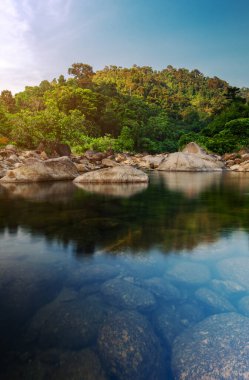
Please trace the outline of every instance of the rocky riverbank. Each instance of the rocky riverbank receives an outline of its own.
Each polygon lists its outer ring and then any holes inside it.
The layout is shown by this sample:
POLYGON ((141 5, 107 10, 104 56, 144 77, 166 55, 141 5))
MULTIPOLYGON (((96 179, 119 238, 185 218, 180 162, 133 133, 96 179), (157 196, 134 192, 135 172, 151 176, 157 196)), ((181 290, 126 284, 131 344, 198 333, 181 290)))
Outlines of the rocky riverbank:
MULTIPOLYGON (((249 171, 249 153, 244 152, 239 153, 225 154, 222 158, 221 156, 208 154, 204 151, 196 143, 189 143, 182 152, 170 153, 165 153, 153 155, 143 154, 114 153, 111 151, 103 153, 101 152, 87 151, 81 155, 70 154, 70 150, 66 150, 66 156, 64 151, 58 153, 56 152, 49 156, 44 150, 20 150, 12 145, 8 145, 4 148, 0 150, 0 182, 36 182, 40 181, 74 179, 80 176, 83 182, 87 182, 96 181, 96 174, 89 174, 101 169, 107 169, 103 172, 100 172, 98 182, 112 182, 112 172, 119 173, 119 182, 136 182, 140 175, 140 181, 146 182, 147 180, 141 171, 153 170, 166 171, 196 171, 200 172, 229 170, 243 172, 249 171), (134 168, 140 170, 140 172, 125 173, 125 167, 134 168), (85 178, 84 173, 89 173, 85 178)), ((76 181, 81 182, 79 177, 76 181)))

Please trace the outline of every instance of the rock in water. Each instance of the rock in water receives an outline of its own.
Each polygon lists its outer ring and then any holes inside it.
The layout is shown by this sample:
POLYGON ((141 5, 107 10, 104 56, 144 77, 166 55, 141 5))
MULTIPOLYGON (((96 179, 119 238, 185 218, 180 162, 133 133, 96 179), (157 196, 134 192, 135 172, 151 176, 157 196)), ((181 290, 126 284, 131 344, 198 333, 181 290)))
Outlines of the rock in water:
POLYGON ((187 153, 177 152, 168 155, 163 162, 159 165, 158 170, 167 171, 220 171, 224 168, 224 164, 220 161, 213 157, 209 155, 203 154, 199 154, 187 153))
POLYGON ((223 296, 216 293, 212 290, 207 288, 199 288, 195 293, 195 295, 198 300, 202 302, 213 311, 217 313, 221 312, 228 312, 235 311, 235 310, 232 304, 224 297, 223 296))
POLYGON ((104 283, 101 288, 102 292, 111 304, 115 306, 119 306, 131 309, 144 310, 150 309, 155 306, 156 302, 155 298, 151 292, 127 281, 120 279, 114 279, 104 283))
POLYGON ((238 257, 234 258, 231 258, 225 259, 221 261, 217 264, 217 268, 220 276, 222 279, 227 280, 233 281, 237 283, 243 287, 247 290, 249 290, 249 258, 245 257, 238 257))
POLYGON ((148 182, 148 175, 142 171, 128 166, 121 165, 119 166, 102 169, 95 171, 87 173, 77 177, 73 182, 88 183, 119 183, 148 182))
POLYGON ((162 307, 154 313, 153 319, 155 327, 161 338, 167 345, 167 346, 171 347, 174 340, 177 336, 181 334, 185 329, 189 327, 203 319, 203 314, 201 309, 197 305, 189 303, 184 304, 180 305, 169 304, 162 307))
POLYGON ((70 351, 60 355, 59 363, 56 367, 52 372, 49 379, 54 380, 83 380, 108 380, 101 366, 100 361, 97 355, 93 351, 89 349, 78 351, 70 351))
POLYGON ((172 362, 172 369, 176 380, 221 380, 249 379, 249 318, 240 315, 236 313, 226 313, 211 316, 191 328, 175 339, 173 347, 172 362))
POLYGON ((67 180, 73 179, 78 176, 78 172, 76 167, 72 161, 67 157, 61 157, 44 161, 33 159, 28 160, 25 165, 22 166, 13 170, 9 170, 6 174, 0 181, 5 183, 16 182, 37 182, 44 181, 67 180))
POLYGON ((134 311, 124 311, 118 313, 108 320, 106 322, 101 329, 98 340, 98 346, 100 355, 108 370, 110 375, 120 380, 154 380, 163 379, 167 380, 164 370, 164 361, 160 344, 158 340, 146 318, 134 311))
POLYGON ((65 295, 61 296, 60 294, 55 300, 42 308, 36 313, 31 322, 26 335, 27 342, 30 342, 35 340, 37 345, 44 348, 49 348, 53 347, 71 349, 76 350, 83 347, 88 346, 93 343, 97 339, 99 329, 105 319, 109 314, 110 309, 106 308, 99 298, 95 296, 90 296, 85 299, 80 299, 72 297, 65 300, 65 295))

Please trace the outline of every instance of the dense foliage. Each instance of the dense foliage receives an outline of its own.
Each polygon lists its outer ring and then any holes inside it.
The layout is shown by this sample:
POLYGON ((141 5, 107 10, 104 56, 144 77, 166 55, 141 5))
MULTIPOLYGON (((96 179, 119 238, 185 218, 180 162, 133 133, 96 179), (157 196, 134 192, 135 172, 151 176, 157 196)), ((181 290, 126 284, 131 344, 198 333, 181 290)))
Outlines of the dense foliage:
POLYGON ((249 145, 249 90, 245 88, 238 90, 219 78, 208 78, 197 70, 177 69, 170 66, 158 72, 149 67, 139 67, 135 65, 130 68, 109 66, 95 73, 90 65, 77 63, 68 69, 68 74, 73 77, 66 78, 62 75, 51 82, 44 80, 39 86, 29 87, 14 96, 7 90, 2 91, 0 98, 0 143, 8 139, 23 147, 36 148, 41 140, 69 143, 78 153, 87 149, 105 150, 111 148, 117 151, 145 151, 153 153, 178 150, 182 145, 191 140, 195 140, 210 150, 219 153, 240 149, 249 145))

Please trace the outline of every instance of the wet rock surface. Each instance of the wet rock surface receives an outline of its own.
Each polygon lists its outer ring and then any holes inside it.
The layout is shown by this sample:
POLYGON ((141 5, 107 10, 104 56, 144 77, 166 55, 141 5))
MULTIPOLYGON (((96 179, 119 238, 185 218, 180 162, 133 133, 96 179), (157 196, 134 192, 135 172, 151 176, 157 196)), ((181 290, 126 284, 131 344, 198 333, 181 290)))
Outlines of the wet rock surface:
POLYGON ((156 300, 151 292, 125 280, 117 278, 104 283, 101 287, 101 291, 108 301, 113 305, 130 309, 144 310, 148 310, 153 308, 156 304, 156 300))
POLYGON ((237 257, 235 258, 229 258, 222 261, 217 264, 217 269, 221 278, 225 279, 224 280, 228 279, 237 283, 243 287, 247 290, 249 290, 249 258, 245 257, 237 257))
POLYGON ((158 339, 152 329, 146 318, 134 311, 124 311, 118 313, 104 324, 99 334, 98 341, 98 347, 101 358, 106 367, 109 374, 120 380, 154 380, 163 379, 167 380, 167 375, 165 374, 163 352, 158 339))
POLYGON ((158 277, 154 277, 144 281, 144 283, 145 287, 158 297, 162 298, 167 301, 171 300, 175 300, 180 298, 180 292, 175 286, 165 279, 163 278, 158 277))
POLYGON ((248 379, 249 369, 249 347, 248 343, 249 335, 249 319, 236 313, 226 313, 224 314, 214 315, 204 320, 188 330, 175 339, 173 347, 172 366, 175 378, 178 380, 199 380, 203 379, 221 380, 248 379))
POLYGON ((212 290, 207 288, 199 288, 195 293, 196 299, 197 299, 203 303, 204 303, 206 307, 210 308, 211 311, 216 313, 221 312, 219 313, 226 312, 230 312, 235 311, 235 309, 233 305, 224 297, 216 293, 212 290))
POLYGON ((203 319, 204 315, 201 309, 196 305, 192 303, 185 303, 180 305, 174 304, 169 304, 162 307, 156 311, 153 317, 153 323, 158 334, 164 341, 168 347, 171 347, 174 340, 181 332, 203 319))
POLYGON ((56 299, 39 310, 32 320, 27 333, 27 341, 36 341, 39 346, 44 348, 59 347, 70 349, 78 349, 90 345, 96 340, 100 326, 111 311, 103 303, 99 297, 93 295, 82 299, 73 297, 65 298, 64 293, 63 296, 59 295, 56 299))
POLYGON ((39 265, 39 267, 33 265, 29 263, 10 263, 6 264, 2 262, 0 268, 0 299, 1 303, 0 314, 0 322, 1 342, 6 341, 6 345, 11 342, 10 333, 15 338, 14 332, 21 328, 26 320, 32 316, 38 308, 44 305, 55 297, 61 288, 63 279, 59 270, 56 274, 45 266, 39 265))
POLYGON ((19 361, 18 365, 16 369, 8 369, 1 377, 2 380, 68 380, 107 380, 106 375, 101 365, 100 360, 96 353, 90 349, 85 349, 77 351, 59 351, 50 349, 52 350, 42 351, 31 360, 19 361))

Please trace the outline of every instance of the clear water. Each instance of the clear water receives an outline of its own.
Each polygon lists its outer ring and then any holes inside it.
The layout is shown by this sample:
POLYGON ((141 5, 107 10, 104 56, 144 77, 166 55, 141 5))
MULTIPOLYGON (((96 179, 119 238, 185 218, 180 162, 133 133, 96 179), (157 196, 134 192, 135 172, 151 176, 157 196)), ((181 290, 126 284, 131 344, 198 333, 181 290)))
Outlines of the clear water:
POLYGON ((0 379, 82 379, 87 380, 118 379, 177 379, 171 368, 171 355, 174 339, 180 334, 211 315, 233 311, 248 316, 249 309, 242 308, 240 300, 249 294, 249 175, 236 173, 151 173, 150 185, 105 185, 78 187, 69 182, 34 185, 4 185, 0 189, 0 379))

